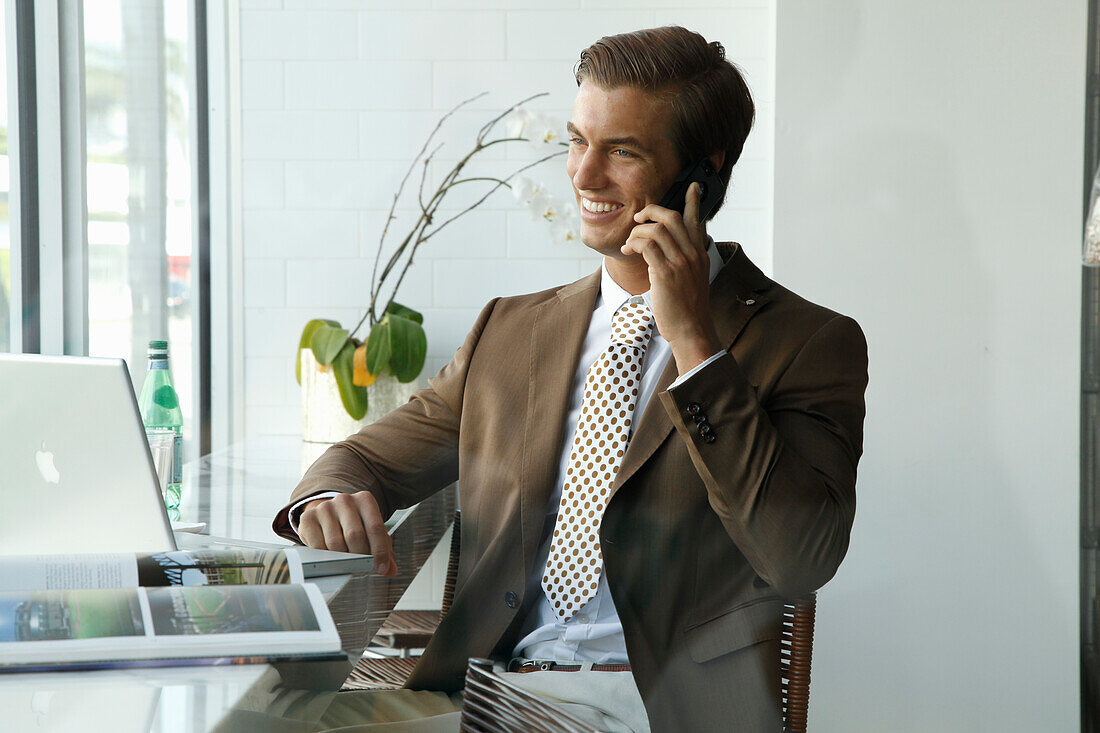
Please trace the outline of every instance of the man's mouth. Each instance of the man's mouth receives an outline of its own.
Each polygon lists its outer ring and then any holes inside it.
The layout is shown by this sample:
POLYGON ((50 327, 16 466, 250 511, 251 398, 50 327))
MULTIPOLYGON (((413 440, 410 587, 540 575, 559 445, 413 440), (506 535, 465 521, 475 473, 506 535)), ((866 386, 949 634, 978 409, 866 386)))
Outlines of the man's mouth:
POLYGON ((615 202, 595 201, 581 197, 581 206, 587 211, 593 213, 604 213, 613 211, 623 207, 623 204, 615 202))

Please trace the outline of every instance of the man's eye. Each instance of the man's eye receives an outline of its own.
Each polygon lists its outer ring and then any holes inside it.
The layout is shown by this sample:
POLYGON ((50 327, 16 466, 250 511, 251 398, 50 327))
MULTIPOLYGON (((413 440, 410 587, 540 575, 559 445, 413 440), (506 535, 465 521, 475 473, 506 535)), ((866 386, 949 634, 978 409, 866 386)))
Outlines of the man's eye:
POLYGON ((569 138, 570 145, 571 144, 583 144, 583 140, 581 138, 574 136, 573 136, 569 138))
POLYGON ((628 151, 621 149, 617 149, 613 151, 613 155, 624 158, 628 157, 632 157, 632 153, 628 151))

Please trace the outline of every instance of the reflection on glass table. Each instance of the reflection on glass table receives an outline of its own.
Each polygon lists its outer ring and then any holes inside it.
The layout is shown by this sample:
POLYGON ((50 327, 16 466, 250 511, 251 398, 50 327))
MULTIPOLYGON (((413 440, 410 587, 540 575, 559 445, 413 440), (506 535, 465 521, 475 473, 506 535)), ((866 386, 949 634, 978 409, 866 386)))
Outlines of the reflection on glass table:
MULTIPOLYGON (((203 534, 213 545, 229 537, 236 541, 284 546, 290 543, 273 533, 270 523, 278 510, 283 507, 312 459, 317 455, 316 448, 292 436, 253 438, 215 452, 185 467, 181 520, 206 524, 203 534)), ((330 580, 318 579, 318 585, 325 594, 346 651, 359 654, 407 589, 452 522, 457 502, 457 487, 452 485, 410 509, 397 513, 387 521, 399 570, 393 579, 367 572, 344 576, 336 588, 330 580)), ((194 547, 196 539, 178 534, 181 546, 194 547)))
MULTIPOLYGON (((368 571, 315 578, 336 623, 347 661, 208 667, 140 668, 71 673, 0 675, 0 729, 18 731, 100 731, 149 733, 232 733, 265 729, 273 714, 282 718, 280 730, 312 731, 362 651, 444 533, 454 513, 457 492, 451 486, 398 517, 391 528, 400 574, 390 579, 368 571)), ((182 520, 206 523, 205 535, 176 534, 181 548, 238 540, 284 546, 288 543, 271 532, 270 522, 302 475, 302 442, 295 437, 248 440, 185 466, 182 520)))
POLYGON ((239 699, 262 678, 268 668, 261 665, 230 668, 185 668, 150 671, 139 669, 78 673, 10 675, 0 679, 0 708, 3 712, 3 729, 14 731, 108 731, 122 733, 209 731, 239 699))

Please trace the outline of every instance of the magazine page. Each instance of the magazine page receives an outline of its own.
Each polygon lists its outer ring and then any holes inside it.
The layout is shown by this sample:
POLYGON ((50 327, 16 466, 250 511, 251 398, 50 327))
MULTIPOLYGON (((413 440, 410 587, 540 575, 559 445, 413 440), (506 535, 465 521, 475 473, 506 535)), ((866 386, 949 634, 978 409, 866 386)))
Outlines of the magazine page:
POLYGON ((134 555, 130 553, 89 553, 77 555, 17 555, 0 557, 0 591, 90 588, 106 588, 135 587, 138 583, 138 574, 134 555))
POLYGON ((0 593, 0 664, 9 666, 42 663, 73 663, 95 660, 133 660, 188 657, 224 657, 339 653, 340 638, 319 590, 314 585, 170 586, 155 588, 83 589, 0 593))
POLYGON ((243 548, 179 550, 137 555, 126 553, 94 553, 70 555, 29 555, 0 557, 0 591, 96 588, 120 588, 140 586, 175 586, 302 583, 304 579, 301 562, 295 549, 266 550, 243 548))

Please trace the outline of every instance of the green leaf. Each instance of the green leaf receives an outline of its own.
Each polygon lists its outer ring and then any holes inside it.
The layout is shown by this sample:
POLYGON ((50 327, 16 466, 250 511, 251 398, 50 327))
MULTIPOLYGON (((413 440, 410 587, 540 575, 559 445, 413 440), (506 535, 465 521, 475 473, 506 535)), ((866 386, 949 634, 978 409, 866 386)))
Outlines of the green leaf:
POLYGON ((367 388, 353 385, 353 363, 355 346, 349 341, 345 341, 332 363, 334 374, 341 400, 346 410, 351 417, 356 420, 362 419, 368 409, 368 397, 367 388))
POLYGON ((422 314, 407 307, 392 301, 386 312, 409 319, 418 324, 423 324, 423 316, 422 314))
POLYGON ((348 330, 336 326, 324 325, 316 329, 311 339, 310 346, 318 363, 322 365, 331 365, 345 345, 349 344, 348 335, 348 330))
MULTIPOLYGON (((309 346, 313 335, 318 328, 325 325, 339 327, 339 323, 335 321, 326 319, 312 319, 307 323, 303 329, 300 339, 298 351, 309 346)), ((301 376, 300 355, 296 355, 295 363, 296 369, 296 378, 299 384, 301 384, 301 376)))
POLYGON ((370 334, 367 340, 366 361, 367 372, 381 377, 383 369, 389 364, 392 351, 390 337, 390 327, 389 323, 391 316, 386 315, 372 327, 370 334))
POLYGON ((390 369, 400 382, 405 383, 413 381, 422 371, 426 356, 426 335, 420 323, 396 314, 392 314, 387 317, 390 323, 389 331, 392 354, 389 361, 390 369))

